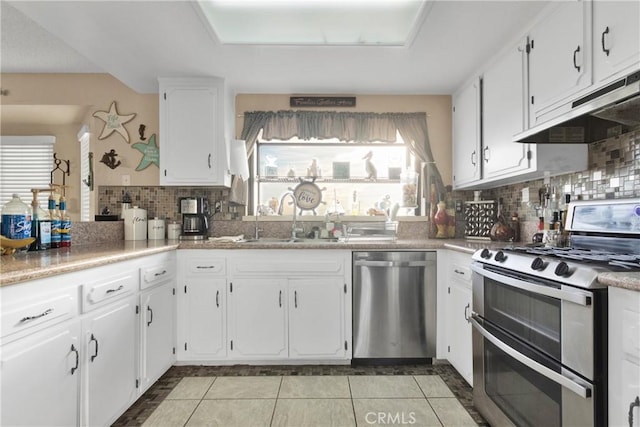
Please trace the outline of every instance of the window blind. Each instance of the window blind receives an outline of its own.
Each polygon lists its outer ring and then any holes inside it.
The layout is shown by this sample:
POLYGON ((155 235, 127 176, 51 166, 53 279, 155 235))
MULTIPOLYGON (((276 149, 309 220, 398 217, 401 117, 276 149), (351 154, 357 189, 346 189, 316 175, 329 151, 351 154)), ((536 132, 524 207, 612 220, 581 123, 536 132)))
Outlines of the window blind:
MULTIPOLYGON (((31 188, 48 188, 50 181, 50 173, 53 166, 53 152, 55 140, 55 136, 1 136, 0 141, 0 208, 8 202, 14 193, 18 193, 23 202, 31 204, 32 197, 31 188)), ((46 210, 46 204, 48 197, 48 193, 43 193, 39 199, 41 207, 46 210)))

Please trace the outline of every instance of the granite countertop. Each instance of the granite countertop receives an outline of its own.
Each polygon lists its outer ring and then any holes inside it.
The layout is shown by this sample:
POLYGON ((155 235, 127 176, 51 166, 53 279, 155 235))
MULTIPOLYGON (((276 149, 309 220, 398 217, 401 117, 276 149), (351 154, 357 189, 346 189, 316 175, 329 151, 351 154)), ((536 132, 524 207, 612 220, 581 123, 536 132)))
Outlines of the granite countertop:
MULTIPOLYGON (((21 252, 0 258, 0 287, 26 281, 80 270, 177 249, 319 249, 374 250, 425 250, 450 249, 469 254, 473 254, 477 250, 485 248, 496 249, 507 246, 508 242, 477 241, 460 239, 423 239, 417 240, 399 239, 395 242, 383 241, 363 241, 343 243, 312 241, 291 243, 287 242, 246 242, 240 243, 213 241, 182 241, 160 240, 138 241, 117 241, 92 245, 81 245, 39 252, 21 252)), ((603 273, 597 279, 605 285, 640 291, 640 272, 603 273)))
POLYGON ((142 241, 122 241, 92 245, 77 245, 66 248, 61 248, 38 252, 18 252, 12 255, 7 255, 0 257, 0 287, 25 281, 48 277, 103 265, 177 249, 179 242, 175 241, 156 240, 142 241))

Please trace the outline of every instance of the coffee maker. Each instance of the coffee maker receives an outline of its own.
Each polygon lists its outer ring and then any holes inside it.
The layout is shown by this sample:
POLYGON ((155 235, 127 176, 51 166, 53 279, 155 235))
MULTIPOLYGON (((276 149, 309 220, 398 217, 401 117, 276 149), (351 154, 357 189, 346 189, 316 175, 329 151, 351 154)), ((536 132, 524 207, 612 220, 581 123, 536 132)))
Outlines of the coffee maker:
POLYGON ((182 215, 182 233, 179 239, 190 240, 196 240, 205 239, 208 234, 209 202, 207 198, 201 197, 183 197, 179 199, 179 211, 182 215))

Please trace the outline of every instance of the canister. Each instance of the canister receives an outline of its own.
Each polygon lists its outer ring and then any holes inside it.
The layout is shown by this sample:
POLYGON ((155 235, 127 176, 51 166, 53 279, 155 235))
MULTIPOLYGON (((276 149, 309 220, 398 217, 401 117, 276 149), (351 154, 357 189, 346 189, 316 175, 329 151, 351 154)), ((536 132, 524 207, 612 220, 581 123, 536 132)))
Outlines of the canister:
POLYGON ((148 221, 148 240, 164 240, 165 236, 165 221, 156 217, 148 221))
POLYGON ((181 230, 181 224, 178 223, 174 221, 168 224, 167 225, 167 238, 171 240, 176 240, 180 238, 181 230))
POLYGON ((133 206, 132 208, 124 211, 124 228, 125 240, 147 240, 147 213, 145 209, 142 209, 137 206, 133 206))

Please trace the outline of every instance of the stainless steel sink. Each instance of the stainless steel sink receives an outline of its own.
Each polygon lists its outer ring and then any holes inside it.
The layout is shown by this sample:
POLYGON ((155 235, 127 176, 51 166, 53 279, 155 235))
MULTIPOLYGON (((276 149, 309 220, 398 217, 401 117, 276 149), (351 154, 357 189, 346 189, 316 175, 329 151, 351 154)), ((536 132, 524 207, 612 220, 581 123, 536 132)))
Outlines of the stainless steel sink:
POLYGON ((260 238, 258 239, 248 239, 240 241, 240 243, 267 244, 279 243, 288 244, 303 243, 316 244, 335 243, 339 243, 338 238, 328 239, 299 238, 294 239, 288 238, 260 238))

